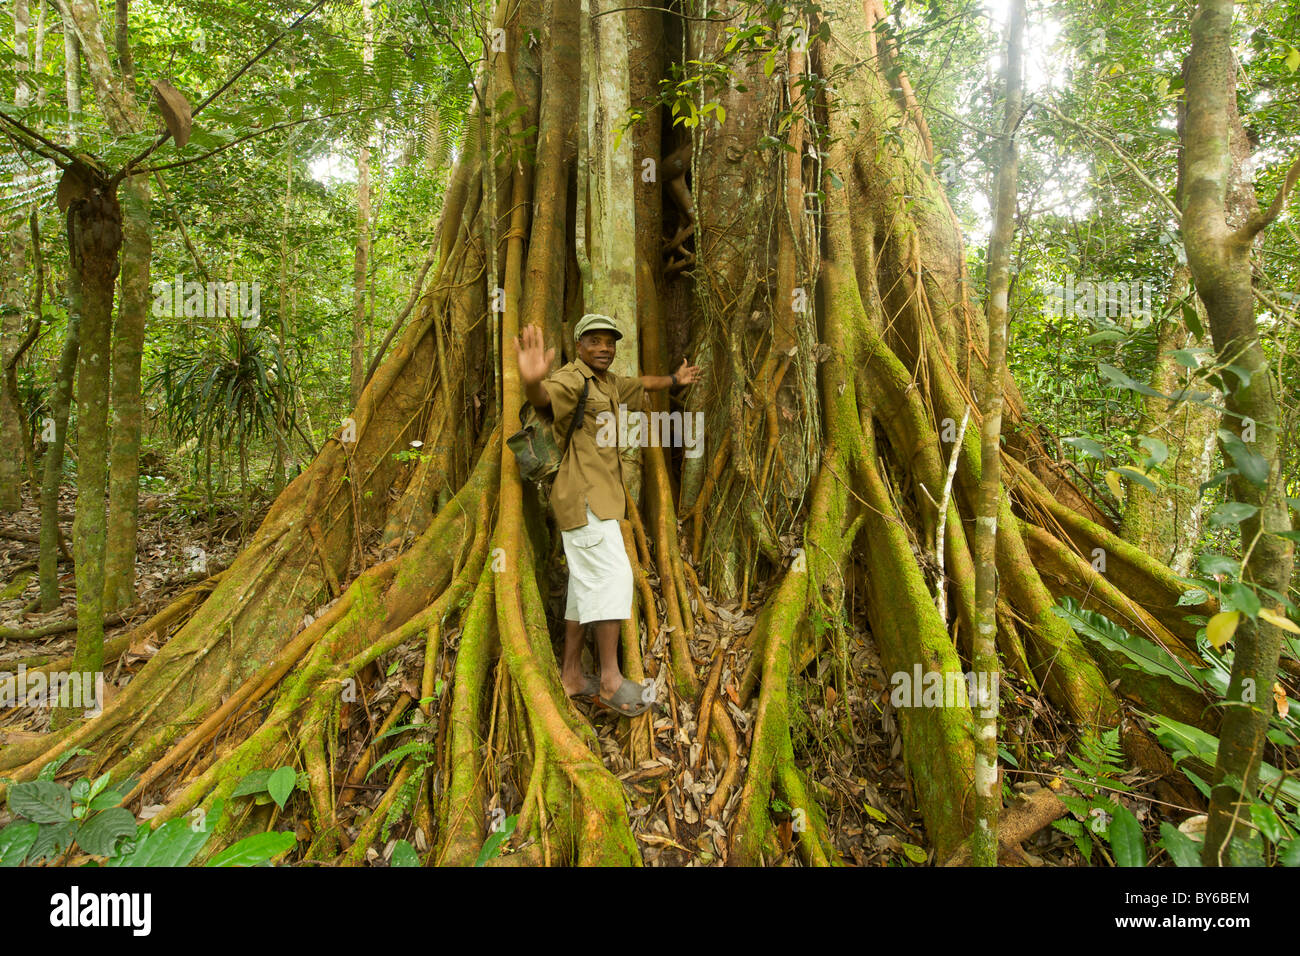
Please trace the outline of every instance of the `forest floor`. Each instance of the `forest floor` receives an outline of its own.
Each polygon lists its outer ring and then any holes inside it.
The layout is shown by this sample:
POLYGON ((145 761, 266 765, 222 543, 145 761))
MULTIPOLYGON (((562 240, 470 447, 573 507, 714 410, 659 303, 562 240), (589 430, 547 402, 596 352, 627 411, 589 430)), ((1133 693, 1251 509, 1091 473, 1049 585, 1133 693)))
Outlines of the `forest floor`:
MULTIPOLYGON (((899 725, 890 701, 890 683, 862 621, 854 621, 850 636, 849 686, 865 693, 837 694, 831 652, 809 662, 791 683, 792 735, 797 758, 819 799, 843 862, 864 866, 906 866, 935 864, 906 776, 899 725)), ((597 732, 606 767, 623 782, 632 826, 647 866, 705 866, 726 864, 729 832, 741 796, 737 785, 715 819, 704 815, 723 777, 723 760, 697 737, 696 702, 679 698, 667 679, 667 633, 663 628, 653 641, 644 641, 646 669, 662 675, 652 723, 653 755, 634 766, 627 756, 631 723, 590 702, 573 702, 597 732)), ((106 642, 130 632, 195 583, 227 566, 239 550, 239 507, 230 503, 210 515, 206 507, 174 492, 142 494, 137 571, 139 601, 105 632, 106 642)), ((1045 700, 1022 687, 1006 687, 1002 691, 1002 719, 1017 766, 1002 761, 1011 793, 1030 793, 1045 785, 1057 790, 1074 767, 1065 759, 1070 733, 1045 700)), ((38 507, 29 500, 21 511, 0 518, 0 628, 32 630, 75 619, 75 593, 70 565, 60 562, 61 607, 45 614, 35 611, 38 507)), ((764 594, 753 594, 748 607, 716 602, 701 588, 704 607, 692 600, 698 623, 688 645, 701 675, 707 674, 720 647, 724 656, 717 690, 748 751, 758 696, 742 710, 737 691, 751 652, 745 646, 764 594)), ((344 716, 345 727, 356 727, 339 761, 346 768, 374 741, 374 731, 399 694, 419 698, 420 654, 399 648, 361 674, 359 711, 344 716)), ((71 628, 34 639, 0 637, 0 671, 70 656, 76 632, 71 628)), ((1087 865, 1071 837, 1047 825, 1025 842, 1022 864, 1056 866, 1087 865)), ((131 644, 105 666, 106 696, 109 701, 157 651, 163 639, 155 636, 131 644)), ((353 790, 354 797, 338 809, 341 823, 351 837, 378 802, 396 765, 390 765, 353 790)), ((0 708, 0 746, 47 731, 50 711, 44 708, 0 708)), ((795 847, 800 819, 776 800, 771 807, 784 853, 767 865, 800 865, 795 847)), ((566 574, 557 554, 547 610, 554 645, 560 650, 566 574)), ((394 828, 383 852, 371 849, 368 863, 384 866, 398 837, 406 837, 423 853, 430 837, 408 821, 394 828)), ((489 811, 518 806, 521 797, 505 767, 488 770, 497 780, 489 811)), ((1136 772, 1124 775, 1125 803, 1143 821, 1153 807, 1136 772)), ((183 774, 169 775, 142 803, 143 817, 182 781, 183 774)), ((65 540, 70 540, 74 493, 65 491, 60 507, 65 540)), ((249 527, 255 528, 269 502, 262 502, 249 527)), ((388 556, 372 547, 366 563, 388 556)), ((585 669, 594 672, 589 639, 585 669)), ((296 817, 297 803, 288 804, 285 816, 296 817)))

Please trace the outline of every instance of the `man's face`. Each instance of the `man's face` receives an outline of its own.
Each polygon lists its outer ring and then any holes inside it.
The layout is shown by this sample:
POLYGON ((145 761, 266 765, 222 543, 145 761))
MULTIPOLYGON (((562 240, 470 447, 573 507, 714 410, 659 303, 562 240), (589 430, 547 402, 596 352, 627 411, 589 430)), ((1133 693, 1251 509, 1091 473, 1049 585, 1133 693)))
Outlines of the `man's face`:
POLYGON ((615 356, 617 340, 612 332, 604 330, 594 330, 586 333, 579 338, 577 345, 578 357, 594 370, 602 372, 608 370, 615 356))

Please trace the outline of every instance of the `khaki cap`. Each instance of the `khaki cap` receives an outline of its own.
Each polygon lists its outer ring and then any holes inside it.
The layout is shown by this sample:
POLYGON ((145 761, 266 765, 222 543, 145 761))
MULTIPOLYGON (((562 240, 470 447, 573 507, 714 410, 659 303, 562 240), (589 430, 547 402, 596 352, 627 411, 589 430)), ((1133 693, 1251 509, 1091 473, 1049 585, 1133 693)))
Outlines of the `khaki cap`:
POLYGON ((575 328, 575 341, 587 332, 595 330, 607 330, 614 333, 616 340, 621 339, 623 335, 614 319, 602 314, 594 313, 587 313, 580 319, 575 328))

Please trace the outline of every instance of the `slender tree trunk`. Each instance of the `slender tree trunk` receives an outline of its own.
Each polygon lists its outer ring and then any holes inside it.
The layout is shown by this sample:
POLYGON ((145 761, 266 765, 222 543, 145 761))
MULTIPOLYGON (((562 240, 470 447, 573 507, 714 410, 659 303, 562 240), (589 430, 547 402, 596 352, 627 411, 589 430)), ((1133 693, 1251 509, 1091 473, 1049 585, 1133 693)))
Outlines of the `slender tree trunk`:
MULTIPOLYGON (((1219 361, 1246 369, 1250 384, 1242 385, 1234 375, 1223 375, 1229 387, 1223 425, 1237 440, 1225 449, 1225 459, 1260 461, 1266 473, 1252 477, 1244 467, 1228 481, 1232 498, 1257 510, 1240 524, 1243 555, 1242 583, 1255 590, 1263 609, 1275 616, 1286 614, 1263 589, 1286 594, 1293 566, 1293 543, 1277 534, 1292 529, 1280 473, 1279 384, 1263 350, 1255 322, 1251 262, 1255 238, 1277 214, 1295 177, 1295 165, 1268 215, 1256 210, 1252 190, 1245 208, 1231 209, 1232 131, 1236 123, 1236 70, 1231 35, 1234 6, 1232 0, 1201 0, 1191 23, 1192 48, 1185 62, 1186 113, 1182 125, 1185 196, 1183 232, 1190 267, 1198 293, 1205 304, 1219 361)), ((1273 689, 1283 630, 1269 621, 1239 612, 1227 701, 1219 743, 1203 856, 1206 865, 1229 865, 1231 838, 1250 825, 1249 801, 1254 797, 1273 708, 1273 689)))
MULTIPOLYGON (((366 291, 371 240, 370 153, 371 121, 368 116, 362 120, 357 166, 358 171, 356 224, 357 236, 353 270, 353 293, 350 394, 353 406, 358 401, 364 384, 366 363, 366 291)), ((363 68, 369 75, 373 58, 374 31, 373 10, 368 0, 360 0, 364 28, 363 51, 363 68)))
MULTIPOLYGON (((81 281, 81 321, 77 379, 78 435, 77 499, 73 533, 77 591, 77 639, 71 671, 76 674, 98 674, 102 671, 104 624, 104 565, 105 559, 109 386, 112 310, 122 232, 121 210, 108 187, 95 183, 88 198, 75 201, 72 207, 73 232, 72 245, 81 281)), ((52 726, 57 728, 76 719, 85 708, 60 707, 55 710, 52 726)))
POLYGON ((122 247, 119 310, 113 330, 111 443, 107 551, 105 579, 105 610, 107 614, 133 604, 136 596, 135 575, 141 429, 141 364, 150 300, 150 260, 152 247, 151 198, 147 173, 127 178, 122 201, 124 238, 122 247))
MULTIPOLYGON (((27 249, 28 225, 25 216, 20 216, 5 235, 5 273, 0 298, 0 373, 15 353, 24 331, 25 299, 22 280, 28 275, 27 249)), ((22 508, 21 483, 23 478, 24 448, 21 409, 16 391, 0 381, 0 493, 0 511, 16 511, 22 508)))
POLYGON ((79 137, 78 131, 80 123, 79 116, 82 110, 81 89, 81 62, 79 40, 70 20, 66 16, 63 24, 66 100, 69 113, 69 125, 68 138, 69 142, 76 142, 79 137))
MULTIPOLYGON (((1179 575, 1189 575, 1194 551, 1199 541, 1204 507, 1198 486, 1209 477, 1219 414, 1212 409, 1186 401, 1172 408, 1168 399, 1145 396, 1137 432, 1163 441, 1169 456, 1164 465, 1168 477, 1156 493, 1135 482, 1128 483, 1120 536, 1169 565, 1179 575)), ((1191 290, 1190 271, 1186 265, 1176 265, 1172 276, 1170 301, 1174 314, 1162 321, 1157 333, 1156 364, 1149 385, 1165 395, 1175 395, 1185 389, 1196 392, 1191 371, 1176 361, 1170 352, 1195 346, 1195 340, 1179 315, 1178 303, 1187 299, 1191 290)), ((1197 310, 1203 327, 1208 325, 1203 302, 1193 294, 1190 305, 1197 310)))
POLYGON ((42 610, 51 611, 60 605, 57 568, 59 541, 58 509, 68 422, 79 347, 79 330, 81 318, 81 291, 79 270, 70 268, 68 278, 69 317, 65 341, 58 364, 51 403, 51 417, 45 419, 42 426, 47 445, 43 466, 43 475, 40 494, 41 516, 38 572, 42 610))
MULTIPOLYGON (((111 613, 135 603, 135 577, 139 492, 139 461, 142 423, 141 366, 151 295, 150 270, 152 247, 151 191, 147 173, 126 178, 122 200, 123 236, 118 314, 112 333, 111 438, 105 591, 105 613, 111 613)), ((134 70, 129 41, 128 0, 116 0, 114 33, 118 76, 127 97, 134 82, 134 70)))
MULTIPOLYGON (((16 351, 24 329, 25 298, 23 289, 24 277, 28 275, 27 258, 28 223, 25 209, 21 207, 5 231, 5 274, 0 292, 0 369, 6 367, 10 358, 16 351)), ((21 484, 23 475, 24 450, 22 412, 17 396, 9 387, 0 387, 0 511, 16 511, 22 508, 21 484)), ((32 96, 27 74, 30 69, 29 55, 30 13, 28 0, 15 0, 13 7, 16 103, 20 107, 28 105, 32 96)))
MULTIPOLYGON (((116 195, 116 183, 111 184, 86 167, 75 168, 82 182, 82 197, 73 200, 70 209, 70 257, 80 271, 82 303, 77 372, 78 440, 77 504, 74 525, 78 628, 73 670, 79 674, 100 672, 103 654, 104 592, 107 542, 108 424, 111 379, 114 288, 119 271, 118 257, 123 241, 122 211, 116 195)), ((99 7, 93 0, 57 0, 67 29, 75 30, 99 105, 113 134, 124 137, 142 127, 129 82, 114 73, 106 46, 99 7)), ((80 717, 81 709, 62 707, 55 710, 53 726, 62 726, 80 717)), ((132 338, 142 342, 143 318, 132 338)), ((144 289, 148 289, 146 252, 144 256, 144 289)), ((125 31, 124 6, 118 17, 125 31)), ((129 56, 121 57, 123 67, 129 69, 129 56)))
POLYGON ((1011 245, 1015 230, 1018 159, 1015 132, 1022 116, 1022 40, 1025 14, 1023 0, 1011 3, 1007 33, 1007 51, 1003 79, 1005 100, 999 162, 993 197, 993 224, 988 255, 988 371, 986 384, 979 397, 981 421, 981 471, 972 555, 975 564, 976 630, 973 640, 973 660, 979 691, 988 693, 988 698, 971 702, 976 739, 974 782, 976 828, 972 836, 971 863, 989 867, 997 864, 998 817, 1001 801, 997 768, 997 676, 1000 670, 996 647, 998 587, 996 561, 996 545, 1001 487, 1002 387, 1006 372, 1011 245))
MULTIPOLYGON (((286 149, 286 173, 283 203, 284 207, 279 248, 278 296, 278 336, 280 353, 287 360, 289 290, 288 257, 289 230, 292 219, 293 195, 293 176, 295 160, 294 143, 291 137, 286 149)), ((290 453, 286 440, 286 432, 290 410, 289 405, 294 399, 284 388, 277 391, 276 406, 275 444, 273 454, 272 492, 277 498, 285 483, 285 463, 290 453)))

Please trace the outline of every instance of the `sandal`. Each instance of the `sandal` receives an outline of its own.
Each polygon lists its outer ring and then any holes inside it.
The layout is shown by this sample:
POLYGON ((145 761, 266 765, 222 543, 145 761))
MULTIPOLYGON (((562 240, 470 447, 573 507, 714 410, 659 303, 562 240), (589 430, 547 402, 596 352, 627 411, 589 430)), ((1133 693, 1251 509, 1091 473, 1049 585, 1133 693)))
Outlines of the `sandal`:
POLYGON ((586 699, 599 697, 599 679, 596 675, 590 674, 583 674, 584 686, 578 691, 569 695, 571 699, 586 699))
POLYGON ((622 684, 611 699, 607 700, 598 693, 592 698, 594 702, 609 710, 614 711, 623 716, 630 717, 639 716, 652 706, 653 701, 645 701, 642 696, 644 689, 642 685, 633 682, 625 678, 622 684))

